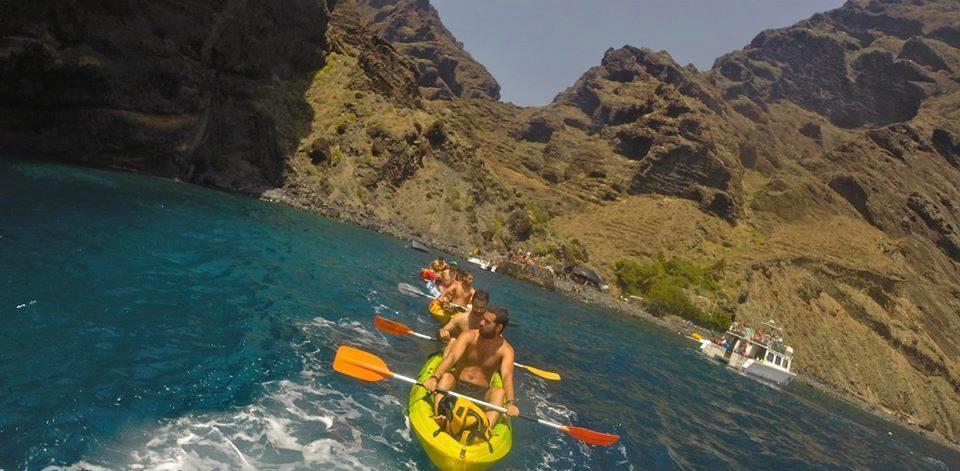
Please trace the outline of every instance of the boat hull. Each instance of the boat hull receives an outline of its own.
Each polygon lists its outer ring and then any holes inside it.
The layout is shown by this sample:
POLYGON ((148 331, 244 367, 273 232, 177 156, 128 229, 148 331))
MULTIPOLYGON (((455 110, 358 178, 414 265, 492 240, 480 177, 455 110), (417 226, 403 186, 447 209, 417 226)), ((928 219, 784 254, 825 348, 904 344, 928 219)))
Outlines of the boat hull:
POLYGON ((796 377, 795 373, 752 360, 749 360, 743 364, 742 371, 747 374, 758 379, 772 383, 781 386, 786 386, 796 377))

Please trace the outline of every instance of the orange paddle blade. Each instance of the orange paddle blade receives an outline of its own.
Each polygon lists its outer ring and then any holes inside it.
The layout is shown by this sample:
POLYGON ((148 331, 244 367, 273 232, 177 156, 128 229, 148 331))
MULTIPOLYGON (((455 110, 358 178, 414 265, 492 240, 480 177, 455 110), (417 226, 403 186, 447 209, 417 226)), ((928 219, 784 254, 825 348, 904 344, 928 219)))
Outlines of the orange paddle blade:
POLYGON ((620 438, 620 436, 611 434, 602 433, 579 427, 571 426, 564 426, 560 429, 572 437, 592 445, 601 446, 610 446, 616 443, 620 438))
POLYGON ((388 334, 402 336, 409 335, 413 330, 401 323, 387 319, 377 315, 375 318, 374 324, 376 328, 388 334))
POLYGON ((377 356, 367 352, 347 346, 340 346, 336 354, 333 365, 334 370, 355 378, 367 381, 378 381, 393 377, 393 373, 388 368, 385 362, 377 356))

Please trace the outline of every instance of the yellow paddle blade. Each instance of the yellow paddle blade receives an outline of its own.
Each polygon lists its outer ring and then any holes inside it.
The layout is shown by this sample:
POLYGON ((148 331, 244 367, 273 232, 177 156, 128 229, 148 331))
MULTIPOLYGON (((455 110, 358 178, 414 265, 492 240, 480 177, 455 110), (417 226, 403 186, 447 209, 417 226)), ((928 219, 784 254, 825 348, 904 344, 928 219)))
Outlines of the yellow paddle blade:
POLYGON ((393 377, 393 373, 388 368, 385 362, 377 356, 367 352, 347 346, 340 346, 336 354, 333 365, 334 370, 352 377, 366 381, 378 381, 393 377))
POLYGON ((690 334, 690 337, 696 340, 701 340, 702 338, 700 334, 696 332, 690 334))
POLYGON ((562 378, 558 373, 543 370, 529 366, 523 365, 519 365, 520 367, 525 369, 533 374, 549 380, 558 381, 562 378))

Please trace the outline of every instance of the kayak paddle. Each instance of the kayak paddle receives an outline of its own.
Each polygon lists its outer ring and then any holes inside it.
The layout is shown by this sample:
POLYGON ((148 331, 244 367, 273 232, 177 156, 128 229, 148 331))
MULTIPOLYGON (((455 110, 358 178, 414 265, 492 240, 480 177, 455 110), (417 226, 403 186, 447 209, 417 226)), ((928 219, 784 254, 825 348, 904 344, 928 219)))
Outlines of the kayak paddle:
MULTIPOLYGON (((439 343, 446 343, 438 339, 422 334, 415 332, 404 324, 391 320, 382 317, 377 315, 374 321, 374 325, 380 330, 388 334, 400 336, 412 335, 427 340, 439 343)), ((557 373, 543 370, 533 367, 514 362, 514 365, 528 371, 533 374, 549 380, 559 381, 562 377, 557 373)))
MULTIPOLYGON (((333 365, 334 370, 346 375, 362 380, 374 382, 389 378, 397 379, 411 384, 424 385, 415 379, 391 372, 385 362, 377 356, 365 351, 342 345, 337 351, 333 365)), ((598 432, 580 427, 559 424, 541 419, 530 417, 522 414, 517 417, 557 429, 576 439, 592 445, 603 446, 610 446, 614 444, 620 439, 619 435, 598 432)), ((438 388, 435 390, 442 394, 447 394, 469 400, 475 403, 506 414, 505 408, 469 397, 456 392, 438 388)))
POLYGON ((418 288, 412 285, 405 283, 398 283, 397 288, 401 293, 406 294, 412 296, 419 296, 428 298, 435 299, 434 297, 422 291, 418 288))
MULTIPOLYGON (((438 299, 429 294, 425 293, 416 287, 412 285, 405 283, 399 283, 396 288, 402 293, 411 296, 419 296, 428 298, 434 300, 438 299)), ((447 303, 462 311, 468 311, 468 309, 464 307, 454 303, 447 303)))

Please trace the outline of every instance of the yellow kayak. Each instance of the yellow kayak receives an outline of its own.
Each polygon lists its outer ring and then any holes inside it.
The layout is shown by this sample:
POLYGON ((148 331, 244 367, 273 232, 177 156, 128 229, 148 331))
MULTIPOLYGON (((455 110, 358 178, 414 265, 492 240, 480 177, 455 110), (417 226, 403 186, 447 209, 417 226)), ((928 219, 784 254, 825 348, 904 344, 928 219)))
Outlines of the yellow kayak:
MULTIPOLYGON (((495 464, 508 454, 512 446, 512 427, 508 418, 503 414, 493 429, 493 436, 489 443, 485 441, 471 445, 462 445, 447 433, 441 432, 439 427, 433 419, 433 398, 426 389, 418 385, 414 385, 411 390, 408 405, 408 415, 411 426, 428 456, 437 468, 444 471, 453 470, 463 471, 484 470, 495 464)), ((425 381, 435 370, 442 360, 442 356, 439 352, 429 358, 418 376, 420 382, 425 381)), ((502 387, 501 377, 497 373, 490 384, 502 387)))
POLYGON ((445 325, 449 322, 452 317, 459 312, 455 310, 445 310, 443 309, 439 300, 434 300, 430 305, 428 309, 432 317, 440 323, 441 327, 445 325))

